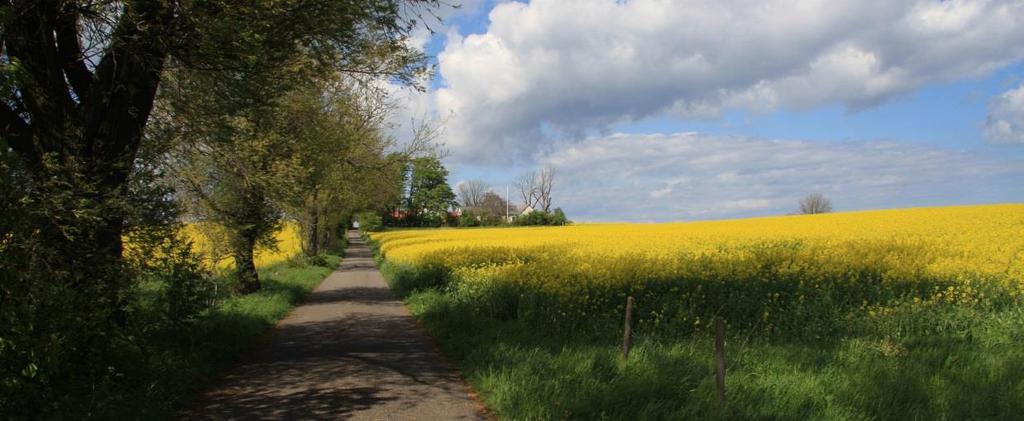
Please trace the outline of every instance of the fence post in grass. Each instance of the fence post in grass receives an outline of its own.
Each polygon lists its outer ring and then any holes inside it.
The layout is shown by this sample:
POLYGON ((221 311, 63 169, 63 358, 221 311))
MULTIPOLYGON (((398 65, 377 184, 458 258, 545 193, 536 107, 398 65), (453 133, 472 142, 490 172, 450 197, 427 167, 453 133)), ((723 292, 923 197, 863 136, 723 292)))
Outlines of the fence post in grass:
POLYGON ((724 407, 725 401, 725 380, 726 370, 724 349, 725 331, 724 323, 721 317, 715 317, 715 348, 716 370, 716 375, 717 397, 720 405, 724 407))
POLYGON ((632 317, 634 300, 633 296, 629 296, 627 299, 625 315, 623 347, 623 358, 627 359, 630 350, 632 317))

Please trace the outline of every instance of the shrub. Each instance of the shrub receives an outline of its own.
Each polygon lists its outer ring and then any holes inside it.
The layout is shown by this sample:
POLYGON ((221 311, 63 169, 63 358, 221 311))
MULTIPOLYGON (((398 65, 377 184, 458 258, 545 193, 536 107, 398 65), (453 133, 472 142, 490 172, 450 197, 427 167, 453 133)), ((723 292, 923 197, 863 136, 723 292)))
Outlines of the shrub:
POLYGON ((551 213, 540 211, 534 211, 520 216, 515 220, 515 224, 521 226, 558 226, 567 225, 571 223, 560 208, 557 208, 551 213))
POLYGON ((356 220, 358 223, 361 231, 368 232, 381 231, 384 227, 382 217, 374 212, 367 211, 356 214, 356 220))

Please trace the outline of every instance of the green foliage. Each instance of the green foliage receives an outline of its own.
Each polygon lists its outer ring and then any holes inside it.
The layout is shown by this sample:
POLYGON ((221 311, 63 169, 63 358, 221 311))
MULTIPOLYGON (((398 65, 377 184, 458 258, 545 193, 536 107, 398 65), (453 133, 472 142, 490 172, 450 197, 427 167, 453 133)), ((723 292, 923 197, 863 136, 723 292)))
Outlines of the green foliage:
MULTIPOLYGON (((287 188, 302 158, 281 121, 279 94, 343 73, 366 79, 388 77, 416 85, 428 71, 425 56, 405 41, 415 23, 405 18, 409 7, 437 5, 432 0, 193 2, 100 0, 53 2, 17 1, 0 4, 0 83, 5 99, 0 106, 6 118, 0 129, 0 418, 144 418, 140 415, 114 416, 124 404, 161 405, 176 401, 159 393, 174 388, 152 381, 184 372, 197 339, 190 327, 202 323, 210 305, 238 284, 210 281, 184 245, 171 245, 181 194, 162 183, 159 161, 184 148, 193 149, 170 159, 191 170, 192 211, 201 200, 211 211, 203 215, 214 221, 232 221, 239 265, 257 279, 251 260, 252 245, 270 238, 282 211, 272 199, 287 188), (145 264, 123 248, 125 236, 148 253, 145 264), (173 107, 153 109, 159 86, 161 100, 174 99, 173 107)), ((254 290, 252 282, 243 282, 243 290, 254 290)))
POLYGON ((518 216, 514 221, 515 225, 524 226, 530 226, 553 225, 558 226, 567 225, 571 223, 567 218, 561 208, 556 208, 553 212, 549 213, 541 211, 533 211, 523 215, 518 216))
POLYGON ((385 98, 374 97, 364 98, 360 97, 356 86, 325 82, 284 95, 279 108, 284 133, 300 146, 293 149, 293 164, 288 167, 289 172, 278 177, 288 180, 277 196, 282 209, 298 221, 301 229, 303 252, 308 256, 318 255, 322 248, 339 239, 351 214, 358 209, 374 206, 377 201, 383 200, 379 192, 384 179, 391 175, 393 162, 384 152, 391 143, 378 123, 384 116, 380 104, 385 98))
MULTIPOLYGON (((1024 325, 1024 302, 1014 286, 983 278, 979 281, 924 279, 914 282, 880 282, 899 262, 862 257, 845 266, 819 265, 794 277, 783 268, 802 252, 798 244, 754 245, 742 259, 696 259, 685 277, 669 279, 646 279, 641 283, 583 283, 557 278, 556 284, 572 285, 571 294, 561 296, 526 284, 460 275, 430 261, 414 266, 383 262, 385 276, 480 393, 486 404, 502 419, 877 419, 922 417, 929 419, 1015 419, 1024 407, 1020 398, 1021 379, 1008 373, 1024 369, 1024 352, 1016 345, 1024 325), (723 412, 715 400, 713 345, 710 328, 714 315, 727 320, 728 408, 723 412), (636 346, 625 363, 621 360, 622 310, 627 295, 636 297, 634 330, 636 346), (735 279, 720 279, 720 273, 735 273, 735 279)), ((565 250, 548 250, 544 253, 518 253, 534 267, 545 268, 544 255, 558 256, 565 250)), ((638 266, 627 255, 619 264, 623 269, 638 266)), ((879 255, 900 255, 895 245, 879 255)))
MULTIPOLYGON (((39 181, 24 165, 24 161, 7 154, 0 156, 0 185, 5 209, 0 214, 0 398, 0 414, 48 413, 91 414, 96 391, 114 386, 130 364, 119 357, 118 351, 137 331, 134 327, 135 289, 148 280, 175 291, 173 298, 163 300, 159 320, 169 320, 168 324, 184 322, 201 310, 187 290, 204 276, 191 257, 187 247, 168 241, 176 228, 176 207, 169 199, 167 189, 152 166, 134 165, 131 182, 115 195, 103 197, 97 182, 73 162, 47 165, 64 166, 60 176, 39 181), (121 259, 121 237, 109 238, 115 231, 135 238, 140 252, 160 250, 168 253, 149 256, 153 265, 142 266, 131 258, 121 259)), ((152 153, 145 149, 140 156, 152 153)))
POLYGON ((384 229, 382 219, 377 213, 370 211, 365 211, 357 214, 356 217, 356 221, 358 221, 360 231, 367 232, 375 232, 384 229))
POLYGON ((934 325, 953 323, 965 327, 959 332, 894 336, 884 330, 807 342, 773 341, 730 331, 726 341, 728 407, 724 412, 715 400, 713 338, 705 333, 667 341, 638 337, 627 361, 621 361, 621 328, 600 337, 575 337, 569 329, 540 329, 524 321, 485 316, 467 317, 467 301, 441 291, 427 290, 408 296, 406 303, 438 341, 443 353, 454 361, 494 414, 503 419, 973 419, 1015 420, 1024 407, 1020 397, 1021 380, 1015 374, 1024 367, 1024 352, 1016 345, 1024 320, 1019 309, 961 315, 955 311, 924 315, 934 325))
POLYGON ((458 225, 461 227, 475 227, 484 226, 484 216, 481 212, 477 212, 472 210, 464 210, 458 219, 458 225))
MULTIPOLYGON (((244 295, 232 294, 233 279, 215 279, 209 283, 221 286, 215 291, 216 304, 193 316, 186 324, 171 323, 164 317, 171 293, 168 288, 144 282, 133 310, 132 324, 135 335, 115 350, 121 359, 119 380, 90 396, 95 402, 93 417, 99 419, 115 419, 174 418, 181 405, 188 402, 194 393, 217 379, 221 371, 235 362, 242 353, 251 348, 282 318, 331 272, 340 260, 337 256, 323 256, 325 265, 302 264, 294 266, 284 262, 260 270, 264 286, 258 293, 244 295)), ((76 412, 63 412, 73 418, 80 418, 76 412)))
POLYGON ((392 290, 399 296, 403 297, 416 292, 441 289, 445 288, 450 278, 450 273, 441 266, 414 266, 397 264, 384 260, 380 265, 380 270, 388 281, 392 290))
POLYGON ((434 227, 443 225, 449 222, 449 211, 455 204, 455 196, 447 181, 448 171, 437 158, 431 157, 414 158, 411 164, 409 193, 407 207, 414 218, 420 226, 429 226, 434 227))
POLYGON ((495 226, 502 225, 504 222, 504 215, 497 215, 489 210, 483 209, 479 210, 475 209, 468 209, 463 212, 458 219, 459 227, 495 226))
POLYGON ((561 208, 556 208, 550 216, 549 219, 549 225, 562 226, 571 224, 571 222, 566 216, 564 212, 561 208))
POLYGON ((173 236, 156 244, 147 244, 135 235, 132 242, 138 248, 129 252, 126 258, 138 271, 138 284, 134 299, 130 301, 135 310, 131 322, 135 330, 144 331, 155 328, 161 328, 166 324, 174 328, 183 328, 192 323, 203 313, 217 302, 218 286, 212 278, 212 275, 203 268, 201 259, 192 253, 191 242, 173 236), (150 314, 144 321, 139 318, 140 312, 150 314))

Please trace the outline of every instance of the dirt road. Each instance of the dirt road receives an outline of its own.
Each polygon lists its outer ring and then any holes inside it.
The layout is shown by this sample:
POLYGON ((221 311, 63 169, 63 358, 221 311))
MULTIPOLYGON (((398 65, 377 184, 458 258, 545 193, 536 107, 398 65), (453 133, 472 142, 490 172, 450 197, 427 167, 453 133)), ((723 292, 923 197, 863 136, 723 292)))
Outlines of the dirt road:
POLYGON ((339 268, 325 279, 307 300, 276 327, 264 345, 239 366, 229 371, 219 385, 202 396, 198 406, 184 415, 183 419, 341 419, 364 420, 482 420, 480 403, 470 397, 470 390, 436 351, 426 333, 391 292, 374 264, 370 251, 355 233, 349 235, 349 247, 339 268))

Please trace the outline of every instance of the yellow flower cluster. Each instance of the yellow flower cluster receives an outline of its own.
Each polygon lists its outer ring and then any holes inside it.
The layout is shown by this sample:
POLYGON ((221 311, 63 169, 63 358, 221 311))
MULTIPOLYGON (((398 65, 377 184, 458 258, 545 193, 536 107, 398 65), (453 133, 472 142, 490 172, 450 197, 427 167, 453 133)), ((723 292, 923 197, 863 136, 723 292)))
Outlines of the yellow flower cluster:
MULTIPOLYGON (((193 248, 196 253, 203 257, 204 263, 212 268, 223 269, 228 269, 234 266, 229 245, 225 234, 221 228, 205 224, 186 224, 182 231, 183 236, 193 242, 193 248)), ((286 221, 276 236, 276 249, 257 247, 254 258, 257 268, 261 268, 290 259, 301 251, 301 242, 298 224, 292 221, 286 221)))
MULTIPOLYGON (((995 286, 1001 295, 1019 296, 1024 290, 1024 204, 1009 204, 906 209, 756 218, 738 220, 655 224, 584 224, 562 227, 415 230, 374 233, 371 238, 379 243, 381 253, 388 261, 408 266, 443 268, 454 290, 482 299, 503 288, 517 296, 515 310, 519 316, 534 311, 523 305, 548 299, 571 319, 581 320, 617 309, 623 295, 648 295, 645 322, 656 324, 667 321, 701 324, 701 315, 717 314, 724 305, 736 320, 765 324, 782 312, 788 317, 810 310, 810 302, 816 302, 815 312, 831 306, 864 307, 890 304, 895 300, 941 301, 974 305, 985 302, 995 286)), ((554 312, 543 317, 559 319, 554 312)))
POLYGON ((570 269, 583 273, 620 264, 622 259, 647 261, 651 269, 665 270, 681 259, 726 254, 742 255, 751 251, 745 246, 770 242, 798 242, 820 254, 832 254, 831 258, 861 257, 862 248, 887 244, 892 252, 879 258, 890 260, 894 267, 911 268, 942 276, 976 273, 1019 279, 1024 278, 1024 204, 906 209, 758 218, 738 220, 657 224, 584 224, 562 227, 415 230, 375 233, 371 236, 381 244, 381 250, 387 259, 407 263, 416 263, 439 257, 445 264, 455 267, 507 266, 521 264, 536 252, 557 252, 560 261, 572 264, 550 267, 551 271, 570 269))

